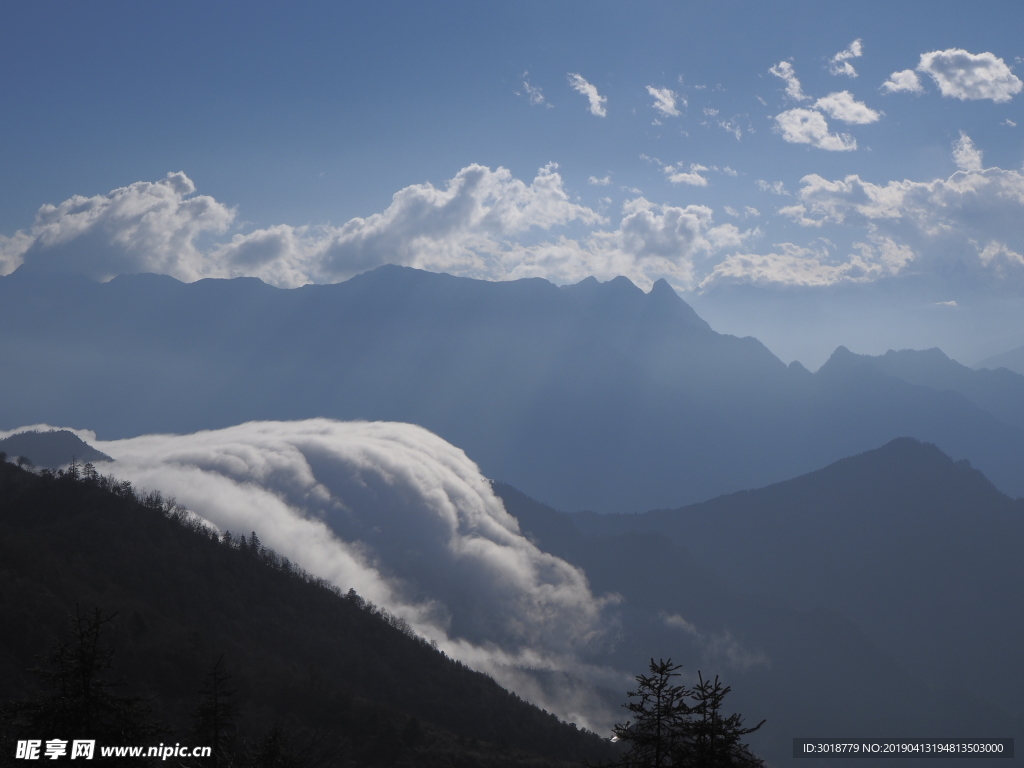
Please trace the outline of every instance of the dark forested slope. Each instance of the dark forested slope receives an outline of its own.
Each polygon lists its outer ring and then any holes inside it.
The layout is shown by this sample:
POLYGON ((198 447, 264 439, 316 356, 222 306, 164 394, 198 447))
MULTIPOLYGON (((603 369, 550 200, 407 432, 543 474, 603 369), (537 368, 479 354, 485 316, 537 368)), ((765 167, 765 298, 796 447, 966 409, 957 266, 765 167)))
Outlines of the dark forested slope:
POLYGON ((139 500, 131 490, 89 475, 35 475, 0 461, 0 700, 23 699, 38 690, 38 679, 27 671, 67 626, 67 614, 96 607, 116 614, 107 638, 116 649, 115 665, 137 694, 152 696, 157 715, 169 726, 186 729, 208 666, 222 655, 233 677, 244 728, 260 734, 277 723, 297 734, 328 733, 342 745, 338 764, 452 765, 538 765, 606 756, 605 742, 533 707, 403 630, 402 622, 312 579, 251 540, 226 544, 155 496, 139 500), (415 739, 399 737, 413 720, 422 724, 415 739))

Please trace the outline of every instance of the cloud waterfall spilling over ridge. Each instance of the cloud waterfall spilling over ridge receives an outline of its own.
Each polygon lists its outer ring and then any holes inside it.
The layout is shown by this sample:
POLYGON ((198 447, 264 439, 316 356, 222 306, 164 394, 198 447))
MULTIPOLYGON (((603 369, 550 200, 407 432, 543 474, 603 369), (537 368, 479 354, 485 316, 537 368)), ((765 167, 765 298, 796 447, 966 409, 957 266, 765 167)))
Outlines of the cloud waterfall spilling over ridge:
POLYGON ((117 461, 111 471, 119 477, 172 496, 220 529, 243 535, 254 529, 265 544, 343 589, 354 587, 360 594, 407 620, 413 629, 456 657, 551 711, 597 731, 607 729, 614 717, 586 688, 616 673, 588 664, 587 658, 609 649, 617 637, 617 598, 593 596, 583 572, 529 542, 466 453, 419 426, 396 423, 341 422, 317 419, 298 422, 252 422, 230 428, 187 435, 152 435, 107 442, 79 433, 117 461), (578 683, 563 696, 549 690, 531 672, 569 673, 578 683))

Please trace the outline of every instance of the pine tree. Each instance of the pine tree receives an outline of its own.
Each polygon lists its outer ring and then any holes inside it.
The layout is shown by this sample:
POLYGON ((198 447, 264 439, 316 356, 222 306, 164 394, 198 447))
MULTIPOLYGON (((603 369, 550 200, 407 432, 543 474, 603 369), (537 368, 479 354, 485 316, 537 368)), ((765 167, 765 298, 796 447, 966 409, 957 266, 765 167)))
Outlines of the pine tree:
POLYGON ((231 676, 225 669, 223 654, 208 669, 201 693, 201 698, 193 713, 193 730, 195 744, 211 745, 212 749, 212 767, 230 764, 228 747, 236 730, 236 719, 239 709, 233 698, 236 692, 230 685, 231 676))
POLYGON ((673 665, 671 660, 660 660, 656 664, 652 658, 650 662, 650 675, 640 675, 636 676, 637 690, 626 693, 632 700, 623 705, 635 718, 615 726, 614 731, 618 739, 629 744, 629 752, 623 765, 638 768, 658 768, 671 764, 673 747, 677 741, 681 730, 685 725, 690 710, 684 701, 689 693, 685 687, 672 684, 672 678, 677 677, 680 665, 673 665))
POLYGON ((722 711, 724 698, 732 689, 723 685, 716 675, 714 681, 706 680, 698 670, 698 684, 692 689, 673 684, 672 678, 677 677, 681 665, 673 665, 670 659, 657 662, 650 661, 650 675, 637 675, 637 690, 628 692, 630 700, 624 705, 634 718, 614 727, 617 739, 629 746, 622 760, 609 768, 660 768, 664 766, 702 768, 762 768, 764 762, 756 757, 742 741, 743 737, 758 730, 765 721, 746 729, 739 713, 725 716, 722 711))
POLYGON ((713 681, 704 679, 698 670, 698 685, 690 691, 689 696, 695 703, 689 708, 690 717, 674 750, 673 765, 707 768, 723 768, 735 766, 746 768, 759 768, 764 762, 752 754, 747 746, 741 742, 741 738, 760 729, 765 720, 750 728, 744 728, 742 717, 737 713, 727 716, 723 715, 722 709, 724 697, 731 691, 731 687, 723 686, 717 674, 713 681))
POLYGON ((37 738, 41 735, 66 739, 95 740, 97 744, 125 745, 149 743, 159 731, 148 703, 139 696, 121 694, 117 690, 125 686, 124 681, 112 679, 114 648, 103 641, 103 633, 117 614, 106 615, 98 608, 84 615, 76 608, 76 613, 70 617, 70 632, 64 637, 58 637, 40 666, 31 671, 41 680, 43 692, 32 699, 8 704, 3 713, 5 735, 27 734, 16 738, 37 738))

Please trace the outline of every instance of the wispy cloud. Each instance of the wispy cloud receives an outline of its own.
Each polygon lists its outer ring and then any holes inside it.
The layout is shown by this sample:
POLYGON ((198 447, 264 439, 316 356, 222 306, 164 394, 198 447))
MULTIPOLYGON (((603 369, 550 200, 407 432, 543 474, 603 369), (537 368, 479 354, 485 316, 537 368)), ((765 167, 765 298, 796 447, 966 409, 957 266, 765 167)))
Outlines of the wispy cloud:
POLYGON ((578 92, 586 97, 589 103, 589 110, 594 116, 604 117, 608 114, 604 105, 607 101, 606 97, 600 95, 596 87, 589 82, 578 73, 568 73, 569 84, 578 92))
POLYGON ((545 100, 541 87, 533 86, 526 77, 528 72, 523 74, 523 81, 522 83, 524 92, 529 103, 536 106, 543 106, 547 108, 554 106, 545 100))
POLYGON ((681 101, 684 107, 686 102, 684 97, 681 97, 669 88, 658 88, 650 85, 646 87, 648 92, 654 99, 653 108, 664 116, 669 117, 679 116, 681 114, 677 106, 677 101, 681 101))
POLYGON ((785 84, 785 93, 791 99, 798 102, 807 100, 809 97, 804 94, 802 90, 801 85, 795 74, 795 70, 790 62, 783 61, 769 69, 770 73, 782 79, 785 84))
POLYGON ((852 42, 849 47, 838 53, 833 56, 829 63, 829 70, 832 75, 844 75, 856 78, 858 74, 849 60, 861 57, 863 53, 862 41, 858 39, 852 42))

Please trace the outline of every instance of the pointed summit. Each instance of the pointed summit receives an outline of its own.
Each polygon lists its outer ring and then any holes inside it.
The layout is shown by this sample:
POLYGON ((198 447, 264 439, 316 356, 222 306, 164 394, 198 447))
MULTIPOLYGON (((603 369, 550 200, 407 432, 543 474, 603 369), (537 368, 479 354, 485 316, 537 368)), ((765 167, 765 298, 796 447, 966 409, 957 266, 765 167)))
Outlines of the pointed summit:
POLYGON ((707 330, 711 330, 711 326, 698 315, 689 304, 682 299, 664 278, 660 278, 653 285, 648 295, 648 306, 658 312, 665 313, 674 313, 677 320, 691 327, 707 330))

